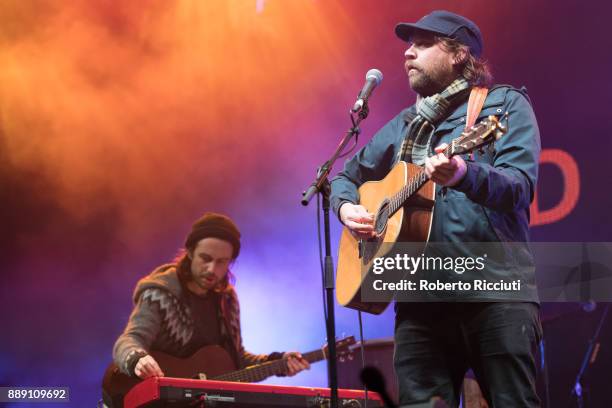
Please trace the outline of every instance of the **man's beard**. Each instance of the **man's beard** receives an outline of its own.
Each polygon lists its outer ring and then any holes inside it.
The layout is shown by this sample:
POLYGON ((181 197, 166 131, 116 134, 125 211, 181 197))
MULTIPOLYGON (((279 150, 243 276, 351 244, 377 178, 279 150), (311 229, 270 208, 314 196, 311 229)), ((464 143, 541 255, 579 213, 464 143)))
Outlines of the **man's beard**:
POLYGON ((212 289, 216 286, 218 285, 219 281, 214 274, 205 274, 207 275, 200 276, 196 279, 195 280, 196 284, 202 289, 208 290, 212 289))
POLYGON ((446 72, 440 67, 434 67, 430 72, 426 72, 420 68, 416 68, 416 72, 411 76, 407 71, 410 86, 416 93, 423 97, 427 97, 443 91, 455 79, 453 76, 454 73, 446 72))

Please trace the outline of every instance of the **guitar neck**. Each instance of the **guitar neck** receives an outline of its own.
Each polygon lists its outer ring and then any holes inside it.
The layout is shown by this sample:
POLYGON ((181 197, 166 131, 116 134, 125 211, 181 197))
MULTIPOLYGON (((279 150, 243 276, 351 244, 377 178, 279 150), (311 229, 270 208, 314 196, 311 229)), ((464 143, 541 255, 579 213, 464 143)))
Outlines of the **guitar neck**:
MULTIPOLYGON (((404 187, 400 191, 390 198, 389 207, 389 215, 393 215, 398 210, 403 207, 407 200, 423 186, 428 180, 428 178, 423 168, 412 177, 408 181, 404 187)), ((449 158, 453 156, 451 148, 452 142, 443 152, 444 155, 449 158)))
MULTIPOLYGON (((271 376, 281 374, 286 371, 286 359, 278 359, 255 365, 239 370, 228 373, 212 378, 212 380, 242 382, 259 382, 271 376)), ((326 358, 326 356, 322 348, 302 354, 302 357, 310 363, 320 361, 326 358)))
MULTIPOLYGON (((450 142, 443 153, 446 157, 450 158, 458 154, 463 154, 472 152, 477 149, 482 149, 482 147, 489 144, 502 137, 503 134, 507 132, 507 128, 501 125, 498 118, 492 115, 477 124, 464 131, 461 135, 450 142)), ((407 183, 399 192, 389 199, 388 217, 392 215, 405 204, 406 201, 426 183, 427 177, 422 167, 407 183)), ((507 119, 508 113, 502 115, 507 119)))

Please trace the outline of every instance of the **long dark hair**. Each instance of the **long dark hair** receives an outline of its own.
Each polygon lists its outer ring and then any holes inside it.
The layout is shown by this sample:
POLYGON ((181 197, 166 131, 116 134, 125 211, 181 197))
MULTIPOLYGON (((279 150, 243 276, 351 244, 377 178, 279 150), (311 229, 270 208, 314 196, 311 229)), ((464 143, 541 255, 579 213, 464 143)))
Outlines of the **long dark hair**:
MULTIPOLYGON (((192 260, 189 256, 189 252, 193 252, 195 248, 187 249, 180 249, 173 261, 176 266, 177 274, 180 281, 184 286, 192 280, 191 265, 192 260)), ((223 280, 214 288, 214 292, 223 293, 232 290, 236 280, 235 276, 229 269, 223 280)), ((236 260, 232 258, 232 264, 236 260)))
POLYGON ((461 51, 465 51, 466 58, 461 62, 460 67, 462 76, 466 79, 471 86, 480 86, 487 87, 491 85, 493 81, 493 78, 490 67, 487 61, 481 58, 478 58, 471 54, 468 47, 456 40, 446 37, 436 37, 437 40, 447 52, 457 54, 461 51))

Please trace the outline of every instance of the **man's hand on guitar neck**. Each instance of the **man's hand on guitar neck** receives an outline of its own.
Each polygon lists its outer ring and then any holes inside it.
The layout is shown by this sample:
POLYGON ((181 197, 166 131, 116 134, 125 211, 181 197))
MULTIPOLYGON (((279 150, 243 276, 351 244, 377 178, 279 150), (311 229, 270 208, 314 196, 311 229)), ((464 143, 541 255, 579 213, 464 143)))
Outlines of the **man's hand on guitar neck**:
POLYGON ((461 156, 454 156, 450 159, 445 156, 443 152, 447 148, 448 144, 444 143, 435 148, 435 155, 426 159, 425 164, 425 173, 432 181, 439 185, 447 187, 452 187, 460 183, 465 176, 467 171, 467 165, 461 156))
POLYGON ((373 225, 374 219, 374 215, 370 213, 361 205, 357 205, 347 202, 340 206, 339 215, 342 222, 355 237, 365 239, 370 238, 375 236, 375 233, 373 225))
POLYGON ((296 374, 305 369, 309 369, 310 365, 308 361, 304 359, 300 353, 296 352, 287 352, 282 356, 287 362, 287 369, 286 376, 292 376, 296 374))
POLYGON ((144 379, 155 376, 162 377, 165 375, 154 358, 150 355, 145 356, 140 358, 137 363, 134 369, 134 372, 139 378, 144 379))

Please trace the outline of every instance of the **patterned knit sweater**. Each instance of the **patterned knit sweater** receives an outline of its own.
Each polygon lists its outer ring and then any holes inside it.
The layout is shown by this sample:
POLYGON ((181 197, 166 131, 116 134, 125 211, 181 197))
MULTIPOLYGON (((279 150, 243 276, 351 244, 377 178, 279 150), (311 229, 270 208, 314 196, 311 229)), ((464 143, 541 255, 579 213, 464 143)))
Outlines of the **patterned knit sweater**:
MULTIPOLYGON (((184 350, 194 335, 194 316, 184 300, 183 287, 179 281, 174 263, 161 266, 137 283, 133 296, 135 305, 124 331, 117 340, 113 349, 113 358, 121 372, 132 376, 137 360, 145 353, 151 350, 155 350, 179 357, 187 357, 184 350)), ((248 352, 243 348, 240 326, 240 315, 238 299, 233 286, 220 295, 220 312, 218 317, 222 322, 220 326, 222 336, 229 339, 234 359, 239 368, 281 357, 282 353, 273 353, 269 355, 256 355, 248 352)))

